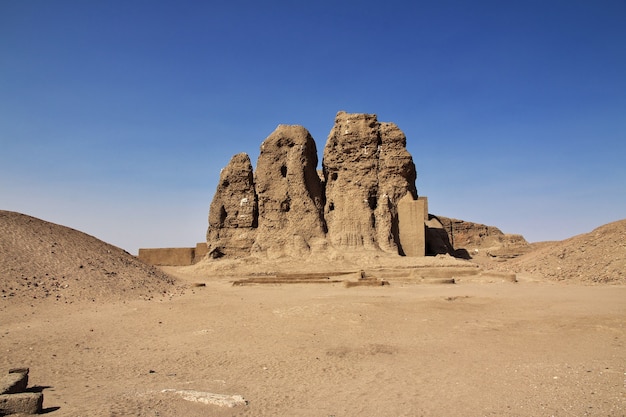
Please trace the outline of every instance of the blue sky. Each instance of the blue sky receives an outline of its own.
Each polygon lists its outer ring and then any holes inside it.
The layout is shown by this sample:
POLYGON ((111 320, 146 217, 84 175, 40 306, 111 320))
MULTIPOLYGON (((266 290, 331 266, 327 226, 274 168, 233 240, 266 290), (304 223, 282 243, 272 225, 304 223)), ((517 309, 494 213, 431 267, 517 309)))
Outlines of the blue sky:
POLYGON ((626 217, 626 4, 625 0, 587 1, 332 1, 96 1, 0 0, 0 209, 13 210, 78 229, 136 254, 138 247, 190 246, 205 239, 208 209, 221 170, 235 153, 247 152, 255 163, 261 142, 281 123, 304 125, 315 138, 320 156, 337 111, 375 113, 381 121, 393 121, 404 131, 418 171, 418 194, 428 196, 431 213, 497 226, 506 233, 522 233, 529 241, 560 240, 626 217))

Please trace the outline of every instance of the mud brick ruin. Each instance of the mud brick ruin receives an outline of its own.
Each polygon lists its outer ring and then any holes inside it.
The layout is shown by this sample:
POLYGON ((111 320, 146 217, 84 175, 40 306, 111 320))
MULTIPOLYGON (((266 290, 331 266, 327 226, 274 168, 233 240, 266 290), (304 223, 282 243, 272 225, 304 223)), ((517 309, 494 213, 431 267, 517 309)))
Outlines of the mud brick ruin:
POLYGON ((236 154, 221 173, 218 187, 210 207, 207 240, 208 255, 212 258, 256 256, 272 258, 283 256, 301 256, 328 251, 380 251, 395 255, 425 256, 424 219, 428 219, 426 199, 419 199, 415 185, 416 172, 412 157, 406 149, 406 136, 394 123, 380 123, 374 114, 350 114, 339 111, 323 152, 322 171, 317 171, 318 160, 316 144, 308 131, 302 126, 280 125, 263 141, 255 173, 247 153, 236 154))
POLYGON ((280 125, 262 142, 255 170, 247 153, 236 154, 221 172, 218 185, 209 210, 206 243, 198 243, 195 248, 139 249, 139 259, 154 265, 190 265, 204 259, 256 257, 270 259, 316 255, 331 257, 337 252, 369 251, 392 256, 422 257, 426 255, 446 254, 468 258, 467 246, 484 248, 522 246, 527 243, 520 237, 505 235, 497 228, 429 214, 427 198, 417 194, 415 163, 406 148, 406 135, 393 123, 379 122, 375 114, 351 114, 341 111, 337 114, 323 151, 322 169, 318 171, 318 154, 316 144, 306 128, 296 125, 280 125))

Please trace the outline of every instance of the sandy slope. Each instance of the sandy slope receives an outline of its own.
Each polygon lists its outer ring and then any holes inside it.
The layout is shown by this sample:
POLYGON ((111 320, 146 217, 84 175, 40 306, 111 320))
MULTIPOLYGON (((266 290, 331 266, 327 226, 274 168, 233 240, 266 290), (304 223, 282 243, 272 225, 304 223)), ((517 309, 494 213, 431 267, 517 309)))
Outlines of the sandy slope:
POLYGON ((10 302, 38 302, 44 299, 52 299, 59 302, 74 302, 84 300, 98 300, 96 301, 160 297, 165 296, 177 291, 174 279, 155 268, 146 265, 121 249, 103 242, 96 238, 73 229, 14 212, 0 211, 0 306, 10 302))
POLYGON ((529 273, 543 279, 572 282, 591 283, 613 283, 626 284, 626 219, 598 227, 589 233, 583 234, 558 242, 550 242, 538 245, 536 249, 520 257, 507 263, 506 268, 510 270, 529 273))
MULTIPOLYGON (((30 382, 44 390, 46 412, 51 416, 455 416, 626 416, 626 286, 621 284, 620 267, 614 285, 578 285, 582 275, 573 276, 571 280, 489 284, 419 285, 390 279, 391 286, 347 288, 341 284, 231 286, 230 281, 242 265, 226 265, 218 275, 209 267, 166 268, 168 275, 141 264, 122 251, 79 232, 13 213, 0 212, 3 295, 0 306, 0 373, 17 366, 30 366, 30 382), (249 405, 226 409, 187 401, 166 389, 202 391, 245 396, 249 405), (68 288, 52 284, 59 281, 69 283, 68 288), (51 295, 39 292, 43 286, 51 295)), ((584 271, 583 253, 614 254, 600 260, 607 266, 623 259, 620 251, 602 252, 603 245, 619 248, 622 223, 603 229, 596 235, 563 242, 566 256, 553 258, 554 244, 533 258, 519 259, 519 267, 539 266, 576 260, 574 271, 584 271), (584 242, 584 251, 574 250, 584 242)), ((338 256, 327 265, 299 264, 307 271, 359 267, 359 258, 338 256)), ((284 264, 275 263, 263 268, 298 270, 298 263, 284 264)), ((245 272, 263 270, 253 262, 243 264, 245 272)), ((368 268, 387 260, 361 259, 368 268)), ((432 264, 451 260, 429 259, 432 264)))

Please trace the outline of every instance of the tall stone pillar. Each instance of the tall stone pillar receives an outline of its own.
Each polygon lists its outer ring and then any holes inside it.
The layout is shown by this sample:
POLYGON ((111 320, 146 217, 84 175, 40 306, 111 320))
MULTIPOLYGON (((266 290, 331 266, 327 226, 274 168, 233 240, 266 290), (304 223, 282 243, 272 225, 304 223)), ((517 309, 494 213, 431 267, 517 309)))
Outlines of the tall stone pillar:
POLYGON ((400 253, 406 256, 416 257, 421 256, 425 256, 426 247, 425 234, 425 219, 428 217, 427 200, 424 196, 414 200, 410 192, 409 192, 398 202, 398 215, 400 248, 400 253))

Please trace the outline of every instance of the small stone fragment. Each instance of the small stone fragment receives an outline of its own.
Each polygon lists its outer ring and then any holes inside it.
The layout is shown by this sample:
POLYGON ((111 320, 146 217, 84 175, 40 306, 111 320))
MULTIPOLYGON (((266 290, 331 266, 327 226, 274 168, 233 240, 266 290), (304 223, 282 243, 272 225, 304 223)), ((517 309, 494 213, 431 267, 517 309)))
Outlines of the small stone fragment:
POLYGON ((230 408, 241 405, 246 405, 249 403, 240 395, 231 395, 217 394, 206 392, 191 390, 186 390, 164 389, 162 393, 174 393, 179 395, 184 399, 188 401, 197 402, 210 405, 216 405, 222 407, 230 407, 230 408))

